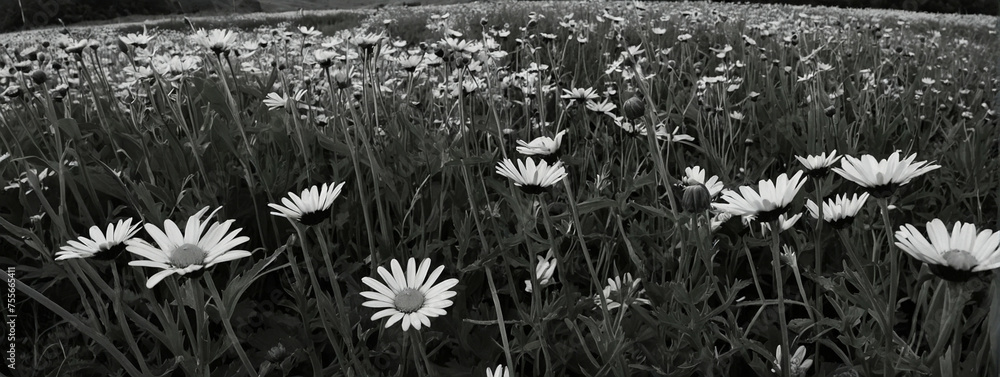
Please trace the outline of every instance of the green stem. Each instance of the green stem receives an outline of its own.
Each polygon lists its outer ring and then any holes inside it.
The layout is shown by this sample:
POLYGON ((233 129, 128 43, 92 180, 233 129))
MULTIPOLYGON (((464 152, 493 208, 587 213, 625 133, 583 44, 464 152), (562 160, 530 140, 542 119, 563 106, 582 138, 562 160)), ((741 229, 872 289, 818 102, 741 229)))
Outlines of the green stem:
POLYGON ((242 345, 236 335, 231 325, 230 320, 229 308, 226 307, 210 273, 206 272, 204 276, 209 289, 215 301, 221 317, 220 319, 224 326, 230 340, 246 370, 247 374, 251 377, 255 377, 259 376, 257 372, 251 363, 242 345))
POLYGON ((779 255, 780 243, 780 221, 775 220, 770 223, 771 229, 772 243, 771 248, 773 273, 775 284, 775 290, 777 291, 779 323, 781 334, 781 345, 783 353, 781 360, 781 377, 789 377, 791 352, 786 317, 785 312, 784 287, 780 265, 779 255))

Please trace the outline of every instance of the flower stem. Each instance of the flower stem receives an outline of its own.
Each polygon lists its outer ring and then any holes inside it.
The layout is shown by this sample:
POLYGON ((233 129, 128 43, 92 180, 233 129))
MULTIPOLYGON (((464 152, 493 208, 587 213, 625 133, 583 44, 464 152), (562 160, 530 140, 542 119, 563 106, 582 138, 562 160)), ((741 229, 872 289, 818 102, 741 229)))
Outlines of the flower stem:
POLYGON ((230 322, 229 308, 226 307, 210 273, 206 272, 204 276, 209 289, 217 305, 221 317, 221 321, 225 328, 229 338, 241 361, 246 369, 247 373, 250 377, 256 377, 258 374, 249 359, 234 331, 230 322))
POLYGON ((781 334, 781 347, 785 354, 781 359, 781 377, 789 377, 790 366, 789 365, 791 350, 789 341, 787 324, 785 312, 785 307, 784 294, 783 290, 784 286, 780 266, 779 252, 780 246, 780 234, 781 224, 779 220, 775 220, 770 223, 771 229, 772 243, 771 248, 773 273, 775 284, 775 290, 777 291, 779 323, 781 334))

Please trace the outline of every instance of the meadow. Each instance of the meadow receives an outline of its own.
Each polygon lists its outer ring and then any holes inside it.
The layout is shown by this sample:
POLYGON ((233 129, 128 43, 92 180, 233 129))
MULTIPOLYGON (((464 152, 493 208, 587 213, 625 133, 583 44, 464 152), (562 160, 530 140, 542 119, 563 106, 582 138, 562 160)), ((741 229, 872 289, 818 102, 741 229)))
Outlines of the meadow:
POLYGON ((1000 48, 995 17, 746 4, 601 2, 495 2, 259 17, 62 28, 3 35, 0 62, 0 275, 5 284, 4 373, 27 376, 972 376, 996 375, 1000 366, 1000 239, 998 106, 1000 48))

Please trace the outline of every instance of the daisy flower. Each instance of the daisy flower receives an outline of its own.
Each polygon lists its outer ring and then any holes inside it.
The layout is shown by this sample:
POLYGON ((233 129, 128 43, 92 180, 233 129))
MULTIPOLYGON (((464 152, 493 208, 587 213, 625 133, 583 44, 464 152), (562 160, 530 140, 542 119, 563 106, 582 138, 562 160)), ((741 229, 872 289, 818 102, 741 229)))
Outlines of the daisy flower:
POLYGON ((517 140, 518 147, 516 148, 518 153, 525 155, 539 155, 546 156, 555 155, 560 148, 563 136, 566 134, 567 130, 563 130, 556 134, 555 138, 544 136, 536 138, 529 143, 522 140, 517 140))
POLYGON ((236 42, 236 33, 230 30, 214 29, 210 31, 205 31, 204 29, 200 29, 191 38, 194 43, 199 44, 212 50, 214 53, 219 54, 226 53, 237 47, 236 42))
POLYGON ((790 180, 785 173, 778 176, 776 183, 769 180, 760 180, 756 191, 748 186, 739 186, 740 193, 730 190, 722 191, 722 197, 727 203, 713 205, 716 209, 747 218, 752 216, 761 222, 769 222, 778 219, 780 215, 787 211, 789 205, 806 181, 802 176, 803 171, 798 171, 790 180))
POLYGON ((204 217, 210 208, 206 206, 188 219, 184 232, 170 219, 165 221, 163 230, 151 224, 145 224, 144 228, 156 244, 156 247, 142 239, 132 240, 127 243, 127 251, 147 259, 129 262, 130 266, 150 267, 162 269, 148 279, 146 286, 152 288, 163 279, 173 274, 184 275, 204 270, 216 264, 250 256, 251 252, 243 250, 234 250, 234 248, 248 241, 248 237, 238 235, 242 228, 229 231, 234 220, 212 223, 206 232, 208 221, 221 207, 204 217))
POLYGON ((298 29, 301 34, 306 37, 317 37, 322 35, 322 32, 318 31, 315 27, 309 26, 311 27, 299 26, 298 29))
POLYGON ((592 100, 598 99, 599 97, 595 89, 591 87, 586 88, 581 88, 563 89, 564 94, 561 97, 561 98, 570 100, 572 102, 586 102, 592 100))
POLYGON ((148 35, 144 26, 144 30, 142 34, 131 33, 124 36, 118 36, 121 42, 134 47, 141 48, 146 48, 154 36, 148 35))
POLYGON ((68 241, 56 254, 55 260, 62 260, 78 258, 94 258, 100 260, 112 260, 121 255, 125 250, 127 241, 138 231, 139 223, 132 225, 132 217, 124 220, 119 220, 117 224, 108 224, 106 231, 102 233, 99 226, 92 226, 89 230, 89 238, 82 236, 75 240, 68 241))
MULTIPOLYGON (((836 229, 843 229, 852 223, 857 214, 863 207, 870 195, 866 192, 859 197, 856 193, 852 198, 848 198, 846 194, 840 195, 831 200, 824 201, 822 210, 823 216, 822 220, 828 222, 836 229)), ((819 219, 819 208, 815 202, 808 200, 805 206, 813 218, 819 219)))
POLYGON ((273 111, 279 109, 286 109, 290 100, 294 102, 300 102, 306 93, 306 90, 298 90, 292 98, 287 95, 280 95, 274 92, 268 94, 263 102, 268 108, 269 111, 273 111))
MULTIPOLYGON (((779 225, 779 233, 783 232, 793 227, 802 216, 802 212, 789 217, 785 214, 779 215, 777 221, 779 225)), ((771 230, 771 223, 760 223, 761 227, 762 234, 769 234, 771 230)))
POLYGON ((486 377, 509 377, 510 374, 508 368, 499 363, 495 370, 490 369, 492 368, 487 368, 486 373, 486 377))
POLYGON ((807 173, 810 177, 819 178, 825 177, 829 172, 831 166, 843 156, 837 156, 837 151, 833 150, 828 157, 825 151, 819 156, 810 155, 806 157, 796 156, 795 157, 806 169, 807 173))
POLYGON ((550 165, 544 160, 540 161, 537 165, 533 159, 529 157, 524 160, 517 160, 517 166, 509 159, 505 159, 497 165, 496 172, 514 181, 515 186, 517 186, 524 192, 530 194, 538 194, 542 192, 547 188, 557 183, 567 176, 567 173, 561 162, 550 165))
POLYGON ((913 154, 900 161, 900 153, 896 151, 886 159, 878 161, 871 155, 864 155, 859 159, 846 155, 841 161, 841 168, 835 168, 831 170, 847 179, 852 181, 865 188, 876 198, 885 198, 891 196, 899 187, 907 184, 914 178, 941 167, 940 165, 930 164, 926 161, 914 162, 917 154, 913 154))
MULTIPOLYGON (((604 288, 603 293, 608 310, 612 310, 621 307, 622 305, 641 304, 649 305, 650 301, 644 298, 638 297, 644 293, 644 289, 639 289, 639 284, 641 279, 633 279, 630 273, 626 273, 623 280, 622 276, 615 277, 615 279, 608 279, 609 285, 604 288)), ((594 300, 596 305, 601 306, 600 296, 595 296, 594 300)))
POLYGON ((682 182, 686 185, 703 184, 708 190, 711 197, 715 197, 717 195, 723 190, 724 186, 717 175, 714 175, 706 180, 706 171, 699 166, 685 168, 685 176, 682 178, 682 182))
MULTIPOLYGON (((805 359, 806 349, 804 346, 799 346, 789 361, 789 371, 788 376, 793 377, 800 377, 805 375, 806 371, 810 368, 813 363, 813 359, 805 359)), ((781 346, 779 345, 776 350, 775 358, 774 362, 776 367, 771 370, 775 374, 780 374, 781 366, 783 356, 781 346)))
POLYGON ((409 258, 405 273, 396 258, 391 261, 392 272, 381 266, 376 270, 386 284, 369 277, 363 277, 362 282, 375 291, 366 291, 359 293, 368 300, 362 306, 373 308, 384 308, 371 317, 372 321, 387 317, 386 329, 401 320, 403 332, 411 326, 418 331, 423 326, 430 327, 430 318, 446 314, 445 308, 450 307, 453 303, 450 298, 455 296, 457 292, 449 290, 457 284, 458 280, 454 278, 434 284, 445 268, 441 265, 428 275, 430 267, 430 259, 423 259, 418 268, 414 258, 409 258))
POLYGON ((917 259, 928 264, 932 272, 949 281, 966 281, 977 272, 990 270, 1000 267, 1000 234, 986 228, 978 233, 975 224, 956 222, 950 234, 941 219, 935 219, 925 224, 930 242, 911 224, 902 225, 895 234, 895 245, 917 259))
MULTIPOLYGON (((541 256, 536 256, 538 260, 536 265, 535 272, 536 278, 539 282, 539 286, 543 287, 553 283, 552 280, 557 264, 557 258, 552 258, 549 260, 541 256)), ((529 293, 533 292, 532 284, 530 279, 524 281, 526 285, 525 291, 529 293)))
POLYGON ((308 189, 303 190, 300 196, 290 192, 287 197, 281 199, 282 205, 269 203, 268 206, 278 212, 270 212, 271 215, 283 217, 296 221, 308 226, 316 225, 329 218, 330 214, 329 210, 335 200, 339 195, 345 182, 335 185, 324 183, 322 187, 314 186, 308 189))
POLYGON ((597 102, 593 100, 588 100, 586 104, 586 108, 591 111, 605 114, 614 118, 614 114, 612 112, 618 107, 613 103, 608 100, 609 99, 604 99, 601 103, 597 102))

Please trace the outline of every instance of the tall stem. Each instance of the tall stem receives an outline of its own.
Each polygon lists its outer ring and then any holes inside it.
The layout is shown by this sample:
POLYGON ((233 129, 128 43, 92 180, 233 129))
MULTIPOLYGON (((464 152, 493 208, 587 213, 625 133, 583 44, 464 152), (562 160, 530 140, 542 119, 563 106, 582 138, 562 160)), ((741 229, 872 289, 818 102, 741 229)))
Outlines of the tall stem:
POLYGON ((773 275, 778 298, 778 305, 779 323, 781 334, 781 347, 783 354, 780 361, 781 377, 789 377, 790 365, 789 363, 791 354, 785 311, 785 303, 783 290, 784 286, 780 266, 779 254, 780 244, 780 234, 781 224, 779 220, 775 220, 770 223, 771 229, 772 243, 771 247, 773 275))

